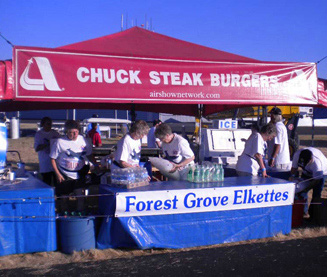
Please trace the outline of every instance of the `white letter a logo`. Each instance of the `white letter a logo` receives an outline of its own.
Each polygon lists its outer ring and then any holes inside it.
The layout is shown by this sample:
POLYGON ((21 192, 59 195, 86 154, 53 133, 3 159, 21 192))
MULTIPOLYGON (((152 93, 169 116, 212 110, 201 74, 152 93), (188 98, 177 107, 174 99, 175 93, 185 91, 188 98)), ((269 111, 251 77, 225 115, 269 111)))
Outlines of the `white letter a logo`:
POLYGON ((61 91, 57 82, 49 61, 47 58, 41 57, 32 57, 28 62, 28 64, 20 78, 20 84, 24 89, 29 90, 35 90, 40 91, 44 90, 44 87, 51 91, 61 91), (42 77, 41 79, 32 79, 28 77, 29 73, 30 67, 33 63, 33 59, 35 60, 42 77))

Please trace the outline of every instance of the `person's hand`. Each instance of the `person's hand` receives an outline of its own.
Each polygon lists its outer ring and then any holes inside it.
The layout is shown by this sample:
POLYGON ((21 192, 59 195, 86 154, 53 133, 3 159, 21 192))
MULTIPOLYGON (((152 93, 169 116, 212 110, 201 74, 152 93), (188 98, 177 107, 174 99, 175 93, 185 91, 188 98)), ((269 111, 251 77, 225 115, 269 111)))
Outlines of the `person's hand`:
POLYGON ((169 172, 170 173, 174 173, 178 168, 177 164, 170 162, 171 163, 173 167, 169 172))
POLYGON ((273 159, 270 159, 269 164, 269 166, 274 167, 275 165, 275 158, 271 158, 273 159))
POLYGON ((266 170, 262 172, 262 177, 266 178, 271 176, 267 175, 267 174, 266 170))
POLYGON ((267 173, 266 168, 262 168, 261 170, 262 174, 262 177, 266 178, 271 176, 266 175, 268 174, 267 173))
POLYGON ((66 180, 65 179, 59 172, 58 174, 56 174, 57 179, 58 183, 60 183, 66 180))

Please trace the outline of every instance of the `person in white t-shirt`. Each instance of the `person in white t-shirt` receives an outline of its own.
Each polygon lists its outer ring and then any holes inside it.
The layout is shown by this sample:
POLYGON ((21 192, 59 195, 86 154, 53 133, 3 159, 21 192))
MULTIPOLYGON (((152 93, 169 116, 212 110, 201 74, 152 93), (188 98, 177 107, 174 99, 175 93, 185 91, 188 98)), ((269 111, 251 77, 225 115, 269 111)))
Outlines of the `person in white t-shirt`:
POLYGON ((55 185, 56 177, 52 167, 50 157, 49 158, 50 150, 50 141, 60 137, 60 134, 56 130, 52 129, 52 119, 48 117, 45 117, 41 119, 40 125, 42 129, 38 131, 35 136, 34 143, 34 150, 38 153, 39 165, 39 171, 42 176, 42 181, 49 185, 55 185))
MULTIPOLYGON (((301 149, 296 152, 293 157, 290 180, 293 181, 298 174, 298 167, 302 168, 302 173, 301 178, 309 181, 304 183, 303 191, 298 191, 297 194, 302 192, 306 193, 312 189, 312 199, 320 197, 324 186, 325 179, 327 175, 327 159, 322 152, 318 149, 311 147, 301 149)), ((308 202, 305 208, 305 213, 308 213, 308 202)), ((311 210, 309 209, 309 213, 311 217, 311 210)))
POLYGON ((171 127, 167 124, 163 123, 158 126, 155 131, 155 136, 160 139, 162 143, 161 147, 165 158, 172 163, 173 167, 170 172, 174 172, 178 170, 180 174, 180 180, 187 180, 187 176, 188 170, 187 165, 191 164, 192 166, 194 163, 195 155, 190 147, 189 143, 186 139, 179 135, 175 133, 173 133, 171 127))
POLYGON ((129 132, 122 138, 118 141, 117 145, 117 149, 115 153, 114 160, 111 167, 112 169, 117 168, 138 167, 139 165, 141 153, 141 139, 148 134, 149 128, 148 124, 144 120, 139 120, 134 123, 131 127, 129 132))
POLYGON ((161 143, 159 139, 155 137, 155 131, 158 126, 162 123, 161 120, 158 119, 153 121, 153 126, 154 127, 150 128, 147 138, 147 147, 150 148, 159 148, 161 147, 161 143))
MULTIPOLYGON (((90 167, 86 160, 90 160, 97 171, 99 169, 96 161, 92 154, 92 145, 90 141, 79 134, 80 127, 78 122, 74 120, 66 120, 65 127, 66 136, 58 139, 51 146, 50 156, 52 165, 57 178, 56 193, 57 196, 66 195, 73 192, 77 195, 82 195, 83 188, 85 188, 86 175, 87 175, 90 167)), ((82 210, 84 198, 79 198, 77 210, 82 210)))
POLYGON ((282 169, 289 170, 291 166, 289 146, 288 135, 286 127, 283 123, 282 113, 280 109, 275 107, 270 111, 271 117, 271 124, 275 124, 277 131, 277 135, 274 140, 268 141, 268 154, 269 166, 278 169, 282 169))
POLYGON ((238 176, 257 176, 260 169, 263 177, 269 177, 267 174, 266 169, 263 158, 265 154, 266 145, 266 141, 273 139, 276 135, 277 131, 275 126, 272 124, 267 124, 262 127, 259 133, 253 132, 245 143, 245 147, 242 154, 239 157, 236 165, 236 169, 238 176))

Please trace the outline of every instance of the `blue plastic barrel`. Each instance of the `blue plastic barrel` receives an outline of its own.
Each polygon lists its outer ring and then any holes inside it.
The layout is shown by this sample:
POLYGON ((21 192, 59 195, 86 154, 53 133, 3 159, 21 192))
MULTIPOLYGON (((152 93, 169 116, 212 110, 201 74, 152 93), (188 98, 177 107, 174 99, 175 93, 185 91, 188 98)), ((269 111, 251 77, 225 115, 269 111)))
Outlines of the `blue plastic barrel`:
POLYGON ((65 218, 59 218, 59 228, 60 248, 62 253, 70 254, 74 251, 79 251, 93 249, 96 247, 94 217, 80 217, 76 218, 70 217, 65 218))

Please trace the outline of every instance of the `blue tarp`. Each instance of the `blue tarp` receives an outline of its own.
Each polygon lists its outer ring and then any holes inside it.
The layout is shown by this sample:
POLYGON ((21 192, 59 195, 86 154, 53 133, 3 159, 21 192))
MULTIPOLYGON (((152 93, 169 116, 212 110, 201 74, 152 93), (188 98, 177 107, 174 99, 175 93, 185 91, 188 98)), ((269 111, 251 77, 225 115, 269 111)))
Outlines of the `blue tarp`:
POLYGON ((4 255, 24 253, 34 252, 53 251, 57 249, 56 236, 55 207, 54 196, 54 189, 35 178, 31 176, 27 179, 18 184, 12 184, 8 181, 0 181, 0 256, 4 255))
MULTIPOLYGON (((123 217, 117 218, 113 217, 115 210, 115 193, 125 191, 120 189, 112 188, 106 185, 100 185, 100 194, 114 194, 111 196, 106 196, 100 197, 99 204, 100 212, 104 215, 111 215, 107 218, 104 218, 98 235, 97 246, 99 249, 124 247, 145 249, 148 248, 179 248, 200 246, 254 239, 274 236, 279 233, 288 234, 291 230, 292 205, 273 207, 236 210, 209 212, 147 216, 123 217)), ((224 186, 228 187, 241 185, 246 186, 285 184, 288 181, 272 178, 231 177, 225 179, 224 186)), ((188 189, 195 190, 202 187, 193 183, 173 181, 175 182, 160 182, 154 185, 133 189, 133 191, 188 189)), ((218 184, 207 183, 206 187, 213 187, 218 184)))

